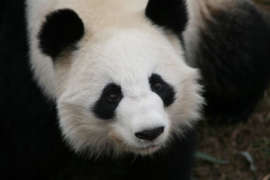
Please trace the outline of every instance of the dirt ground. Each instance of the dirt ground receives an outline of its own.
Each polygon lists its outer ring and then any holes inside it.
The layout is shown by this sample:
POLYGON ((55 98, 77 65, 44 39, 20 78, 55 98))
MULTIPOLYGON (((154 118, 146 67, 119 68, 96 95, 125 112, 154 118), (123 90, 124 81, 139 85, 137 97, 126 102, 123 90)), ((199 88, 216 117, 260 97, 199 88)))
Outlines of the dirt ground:
POLYGON ((196 160, 196 167, 194 171, 194 180, 270 180, 270 116, 261 112, 255 114, 245 123, 221 127, 208 125, 206 121, 201 123, 199 127, 200 132, 199 141, 199 151, 204 154, 216 159, 226 161, 221 163, 214 160, 210 160, 198 158, 196 160), (252 158, 253 163, 249 162, 248 158, 252 158), (253 164, 254 169, 250 169, 253 164), (242 154, 248 154, 245 156, 242 154))
MULTIPOLYGON (((199 127, 199 145, 198 150, 200 154, 196 159, 195 163, 194 176, 193 180, 270 180, 270 104, 270 89, 266 94, 263 102, 261 103, 256 112, 248 121, 244 123, 224 126, 212 126, 207 123, 207 121, 202 121, 199 127)), ((269 13, 266 17, 270 22, 270 0, 254 0, 262 10, 269 13)))

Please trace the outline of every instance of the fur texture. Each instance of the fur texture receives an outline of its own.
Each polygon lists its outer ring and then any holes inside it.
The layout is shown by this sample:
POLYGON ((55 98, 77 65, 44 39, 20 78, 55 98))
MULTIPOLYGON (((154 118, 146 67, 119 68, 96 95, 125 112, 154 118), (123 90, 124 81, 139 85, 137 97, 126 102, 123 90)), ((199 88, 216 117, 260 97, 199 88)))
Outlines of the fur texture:
POLYGON ((204 96, 206 100, 206 104, 204 108, 204 115, 217 124, 247 120, 254 110, 264 91, 269 86, 270 70, 268 72, 270 52, 268 49, 270 45, 270 32, 269 27, 263 18, 261 14, 250 0, 205 0, 201 1, 193 0, 177 1, 179 0, 161 1, 156 1, 152 0, 147 7, 155 7, 146 13, 153 22, 170 30, 177 32, 179 37, 184 40, 182 44, 185 45, 185 53, 188 64, 199 69, 201 72, 202 78, 201 83, 204 87, 204 96), (180 28, 176 22, 183 22, 187 19, 187 25, 183 34, 180 28), (174 23, 169 20, 164 20, 168 16, 175 13, 178 14, 174 19, 174 23), (170 7, 167 9, 160 8, 159 11, 157 7, 170 7), (185 12, 186 11, 188 15, 181 14, 178 12, 185 12), (183 11, 182 7, 187 8, 183 11), (151 15, 147 14, 150 11, 151 15))
POLYGON ((168 29, 169 30, 173 31, 177 34, 178 34, 183 31, 186 27, 186 26, 188 19, 186 4, 184 0, 169 0, 165 1, 161 0, 149 0, 149 2, 147 6, 145 14, 148 17, 155 23, 168 29))
POLYGON ((270 45, 270 31, 268 26, 252 2, 248 0, 218 0, 207 0, 201 1, 191 0, 187 0, 190 20, 184 35, 187 59, 188 63, 200 69, 202 76, 202 83, 205 89, 204 96, 206 100, 205 115, 216 123, 229 122, 237 122, 248 119, 262 96, 269 83, 270 73, 269 69, 270 63, 270 53, 269 49, 270 45))
POLYGON ((3 119, 0 128, 0 136, 4 145, 0 154, 2 174, 3 179, 98 179, 102 180, 113 179, 167 179, 172 180, 176 179, 189 180, 194 146, 194 133, 192 126, 200 116, 199 110, 203 101, 199 93, 201 88, 197 81, 199 77, 197 70, 186 65, 185 60, 191 65, 200 69, 203 76, 201 83, 205 85, 205 96, 207 100, 206 115, 229 120, 246 119, 252 111, 268 82, 268 53, 267 48, 269 40, 268 28, 258 12, 249 1, 241 0, 234 1, 212 0, 199 1, 187 0, 187 10, 183 9, 185 2, 177 0, 166 1, 151 0, 148 5, 146 0, 127 1, 123 0, 80 0, 80 2, 72 0, 28 0, 24 1, 4 0, 0 13, 0 55, 2 63, 0 67, 0 91, 3 95, 0 99, 0 106, 3 119), (66 9, 75 16, 76 22, 83 23, 84 33, 78 33, 78 38, 64 39, 68 41, 55 40, 59 48, 54 49, 50 37, 41 35, 47 23, 49 29, 59 25, 51 22, 47 16, 66 9), (121 88, 121 97, 113 109, 113 117, 108 119, 97 115, 93 108, 103 96, 103 90, 112 83, 117 85, 117 90, 105 97, 107 103, 107 97, 115 97, 121 88), (162 126, 164 131, 155 139, 150 141, 139 140, 135 135, 141 132, 145 132, 162 126), (168 88, 165 93, 174 94, 173 100, 159 89, 162 84, 168 88), (186 56, 178 38, 183 35, 186 56), (49 39, 49 43, 44 46, 51 51, 42 51, 42 43, 49 39), (157 12, 164 6, 163 12, 167 16, 160 16, 157 12), (171 21, 178 12, 179 16, 175 22, 171 21), (69 49, 70 45, 78 47, 69 49), (182 35, 186 22, 187 26, 182 35))
MULTIPOLYGON (((30 57, 35 76, 41 87, 50 98, 56 100, 60 126, 64 137, 75 151, 89 151, 91 156, 107 153, 119 154, 126 151, 141 154, 148 154, 166 146, 173 134, 181 134, 185 128, 189 127, 199 118, 199 109, 202 102, 199 93, 200 87, 197 83, 198 75, 196 71, 185 64, 183 54, 180 47, 171 42, 170 37, 162 30, 153 25, 145 16, 147 1, 138 1, 131 6, 124 0, 118 0, 113 2, 105 1, 101 4, 99 0, 88 1, 83 0, 79 3, 74 3, 74 0, 69 0, 50 1, 45 5, 49 8, 43 7, 43 1, 36 1, 28 0, 27 4, 28 22, 30 40, 30 57), (77 44, 77 49, 64 51, 60 48, 55 48, 55 44, 66 44, 68 35, 63 36, 43 36, 49 30, 55 28, 56 22, 69 22, 69 19, 59 20, 59 18, 71 18, 72 23, 75 17, 76 22, 82 22, 86 32, 77 44), (90 110, 99 102, 103 88, 112 83, 117 84, 121 89, 123 97, 120 103, 113 109, 115 116, 111 116, 110 121, 102 121, 101 114, 96 110, 103 111, 99 105, 94 112, 90 110), (149 79, 153 74, 157 74, 165 80, 166 84, 170 84, 175 92, 174 102, 167 109, 163 105, 163 97, 151 90, 149 79), (164 132, 155 142, 141 142, 133 135, 138 132, 161 126, 165 128, 164 132), (55 53, 47 53, 51 50, 62 56, 55 58, 55 53), (65 12, 70 9, 67 17, 60 13, 65 12), (55 39, 55 43, 44 43, 48 41, 53 42, 50 38, 55 39), (42 5, 42 9, 38 8, 42 5)), ((109 107, 103 102, 104 108, 109 107)), ((71 33, 72 37, 74 33, 69 31, 65 33, 71 33)))
POLYGON ((46 21, 43 25, 39 34, 40 44, 40 48, 42 49, 43 53, 48 55, 52 57, 54 59, 62 52, 69 47, 69 46, 74 47, 76 42, 80 40, 83 37, 84 33, 84 26, 82 21, 75 12, 69 9, 61 9, 63 10, 56 11, 46 16, 46 21))
MULTIPOLYGON (((194 146, 194 132, 191 127, 200 117, 200 108, 203 101, 199 93, 201 88, 197 81, 199 77, 197 70, 186 65, 182 49, 176 35, 167 32, 152 23, 145 15, 147 1, 143 0, 128 2, 124 0, 107 1, 103 0, 82 1, 66 0, 51 1, 45 0, 30 0, 22 1, 10 0, 4 9, 0 37, 1 41, 0 54, 3 65, 1 69, 1 93, 6 95, 1 97, 1 112, 3 117, 7 117, 1 124, 1 137, 4 141, 5 146, 0 156, 4 179, 99 179, 104 180, 111 179, 176 179, 189 180, 194 146), (117 84, 121 89, 121 98, 115 109, 113 118, 105 119, 96 115, 93 108, 102 96, 103 90, 112 83, 117 84), (66 17, 73 19, 76 25, 83 23, 84 33, 78 33, 75 37, 62 34, 57 29, 57 36, 51 33, 55 26, 59 28, 68 26, 66 17), (162 126, 162 131, 158 137, 145 140, 138 138, 138 133, 146 132, 162 126), (68 11, 68 16, 64 16, 65 21, 59 21, 63 16, 58 12, 68 11), (9 49, 15 49, 17 53, 12 53, 9 49), (69 48, 71 44, 78 48, 69 48), (10 170, 17 173, 9 174, 10 170), (51 39, 55 39, 55 45, 51 39)), ((113 90, 109 97, 114 97, 119 90, 113 90)), ((69 29, 65 33, 73 33, 78 31, 69 29)))

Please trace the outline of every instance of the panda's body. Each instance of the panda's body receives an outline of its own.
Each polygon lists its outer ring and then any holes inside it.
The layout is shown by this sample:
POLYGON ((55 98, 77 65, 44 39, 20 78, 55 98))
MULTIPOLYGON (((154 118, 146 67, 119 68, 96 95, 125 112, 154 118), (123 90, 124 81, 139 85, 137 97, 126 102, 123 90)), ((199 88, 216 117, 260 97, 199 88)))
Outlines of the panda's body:
MULTIPOLYGON (((219 28, 222 22, 216 24, 193 13, 199 6, 209 16, 218 6, 203 6, 215 1, 207 0, 197 7, 193 0, 187 1, 188 9, 182 0, 149 0, 138 0, 130 2, 125 0, 54 0, 26 0, 22 1, 12 0, 3 0, 0 11, 0 55, 1 59, 0 74, 1 93, 0 106, 3 119, 0 128, 0 135, 3 146, 0 154, 2 174, 3 179, 105 179, 170 179, 189 180, 194 147, 194 132, 192 126, 200 117, 200 108, 203 102, 200 95, 201 87, 198 82, 199 74, 196 69, 189 67, 185 61, 201 69, 206 86, 206 92, 213 87, 207 84, 211 76, 204 77, 209 64, 205 59, 206 68, 194 60, 199 54, 192 52, 192 46, 199 52, 203 50, 201 43, 211 43, 210 39, 215 39, 215 34, 200 35, 202 24, 206 33, 209 27, 219 28), (183 44, 187 53, 185 59, 183 44), (184 39, 185 43, 180 43, 179 39, 184 39)), ((266 83, 266 79, 260 83, 260 89, 255 90, 255 98, 259 97, 263 87, 266 83)), ((259 66, 253 70, 260 72, 267 64, 262 60, 259 66)), ((251 80, 256 82, 267 74, 263 70, 262 74, 251 80)), ((230 17, 231 13, 221 8, 219 11, 230 17)), ((215 107, 222 115, 225 104, 221 108, 215 107)), ((214 69, 217 75, 224 75, 218 69, 214 69)), ((243 10, 248 15, 252 6, 243 10)), ((249 79, 254 75, 244 70, 249 79)), ((233 3, 232 8, 242 7, 233 3)), ((240 86, 238 93, 247 86, 240 86)), ((246 65, 254 65, 249 60, 246 65)), ((237 64, 231 68, 236 68, 242 64, 237 64)), ((248 42, 253 40, 246 36, 248 42)), ((213 52, 222 50, 214 48, 213 52)), ((253 23, 246 26, 252 28, 253 23)), ((241 42, 237 45, 241 50, 241 42)), ((225 99, 218 94, 220 100, 225 99)), ((263 22, 256 22, 263 26, 263 22)), ((206 51, 211 53, 211 48, 206 51)))
POLYGON ((199 2, 189 1, 189 15, 190 19, 189 24, 183 35, 185 40, 187 60, 191 65, 200 69, 202 77, 202 83, 204 86, 204 96, 206 100, 205 115, 216 123, 233 122, 246 121, 254 110, 259 100, 263 97, 264 91, 269 86, 270 70, 269 72, 270 60, 270 53, 269 49, 270 45, 270 34, 269 26, 264 19, 251 0, 203 0, 199 2))

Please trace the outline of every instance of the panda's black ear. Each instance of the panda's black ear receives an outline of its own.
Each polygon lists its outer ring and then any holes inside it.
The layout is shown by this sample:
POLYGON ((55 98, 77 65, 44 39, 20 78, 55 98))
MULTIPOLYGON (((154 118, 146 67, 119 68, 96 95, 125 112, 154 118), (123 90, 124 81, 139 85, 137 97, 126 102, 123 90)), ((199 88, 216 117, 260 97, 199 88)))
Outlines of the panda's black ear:
POLYGON ((55 59, 61 52, 70 47, 73 47, 83 36, 85 31, 84 29, 84 25, 81 19, 77 14, 77 13, 70 9, 62 9, 53 12, 46 17, 46 20, 42 26, 38 36, 39 40, 39 45, 43 53, 55 59))
POLYGON ((153 23, 158 24, 156 25, 162 26, 173 31, 174 32, 178 34, 182 32, 185 28, 188 20, 187 9, 186 4, 186 0, 149 0, 145 13, 147 17, 151 19, 153 23))

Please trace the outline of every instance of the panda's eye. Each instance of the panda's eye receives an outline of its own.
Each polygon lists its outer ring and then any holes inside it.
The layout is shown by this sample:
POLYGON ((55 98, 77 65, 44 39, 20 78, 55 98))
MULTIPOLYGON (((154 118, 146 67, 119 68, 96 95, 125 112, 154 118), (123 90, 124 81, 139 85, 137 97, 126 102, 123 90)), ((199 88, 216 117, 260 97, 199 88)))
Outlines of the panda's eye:
POLYGON ((113 119, 114 115, 115 115, 115 111, 117 107, 121 100, 122 100, 123 96, 121 89, 121 87, 113 83, 110 83, 104 87, 103 91, 100 97, 95 104, 93 108, 93 111, 97 117, 98 117, 105 120, 108 119, 113 119))
POLYGON ((154 84, 153 82, 152 88, 153 90, 160 91, 163 89, 163 85, 165 85, 160 82, 155 82, 154 84))
POLYGON ((161 76, 157 74, 152 74, 152 75, 149 79, 150 87, 151 85, 151 90, 160 96, 160 97, 163 101, 165 106, 169 106, 170 105, 174 102, 175 94, 173 87, 163 80, 161 76))
POLYGON ((113 103, 111 104, 115 103, 118 103, 122 98, 122 94, 118 92, 111 92, 111 93, 107 95, 106 100, 108 103, 113 103))
POLYGON ((150 80, 151 89, 155 92, 159 91, 157 92, 159 92, 163 90, 166 85, 165 83, 159 75, 155 74, 153 74, 150 78, 149 82, 150 80))
POLYGON ((121 87, 117 85, 112 83, 112 84, 107 85, 105 89, 104 90, 103 95, 102 95, 108 104, 109 103, 113 104, 115 103, 119 103, 122 98, 122 96, 121 87))

